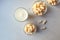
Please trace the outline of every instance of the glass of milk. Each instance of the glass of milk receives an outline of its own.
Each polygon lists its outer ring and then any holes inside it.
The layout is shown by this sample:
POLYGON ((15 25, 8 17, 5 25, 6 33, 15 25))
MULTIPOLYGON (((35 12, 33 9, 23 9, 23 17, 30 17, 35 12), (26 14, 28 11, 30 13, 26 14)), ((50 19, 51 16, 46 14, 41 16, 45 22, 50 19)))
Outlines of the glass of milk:
POLYGON ((25 21, 28 17, 28 13, 26 9, 21 7, 19 8, 17 8, 15 12, 15 19, 19 21, 25 21))

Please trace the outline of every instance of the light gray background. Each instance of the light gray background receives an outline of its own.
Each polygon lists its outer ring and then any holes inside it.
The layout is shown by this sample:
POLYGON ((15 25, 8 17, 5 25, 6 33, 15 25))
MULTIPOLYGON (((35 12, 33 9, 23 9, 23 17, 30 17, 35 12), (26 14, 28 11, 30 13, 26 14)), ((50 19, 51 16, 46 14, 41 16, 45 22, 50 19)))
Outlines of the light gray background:
POLYGON ((30 20, 39 26, 38 27, 39 29, 41 25, 37 23, 36 22, 40 19, 46 19, 48 21, 46 25, 43 25, 47 27, 47 29, 43 31, 39 30, 38 31, 36 34, 32 35, 26 35, 23 30, 24 26, 27 22, 28 20, 24 22, 17 22, 19 21, 15 20, 14 15, 15 10, 19 7, 23 7, 27 9, 30 14, 30 7, 31 9, 33 2, 36 0, 0 0, 0 40, 60 40, 60 4, 56 6, 52 6, 48 5, 48 9, 47 14, 41 17, 35 17, 30 20))

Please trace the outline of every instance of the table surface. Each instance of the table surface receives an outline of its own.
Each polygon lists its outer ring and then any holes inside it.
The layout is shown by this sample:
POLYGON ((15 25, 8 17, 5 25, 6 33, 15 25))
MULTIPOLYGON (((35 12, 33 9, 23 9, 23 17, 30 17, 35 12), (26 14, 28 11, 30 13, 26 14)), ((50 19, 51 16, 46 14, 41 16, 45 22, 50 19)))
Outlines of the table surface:
POLYGON ((22 7, 26 9, 27 9, 28 12, 31 13, 30 8, 31 8, 33 3, 35 0, 0 0, 0 40, 60 40, 60 4, 59 4, 55 6, 51 6, 47 4, 48 7, 47 14, 41 17, 37 17, 37 16, 33 18, 30 20, 29 21, 33 21, 32 22, 36 23, 36 26, 37 24, 39 29, 41 25, 37 23, 36 22, 41 19, 45 19, 44 20, 46 19, 47 20, 47 24, 46 25, 42 25, 45 26, 47 27, 47 29, 42 31, 43 30, 38 29, 40 30, 36 31, 38 32, 32 35, 26 35, 23 30, 24 26, 28 21, 27 19, 27 21, 23 22, 20 22, 14 19, 16 18, 14 16, 15 12, 14 14, 15 10, 19 7, 22 7))

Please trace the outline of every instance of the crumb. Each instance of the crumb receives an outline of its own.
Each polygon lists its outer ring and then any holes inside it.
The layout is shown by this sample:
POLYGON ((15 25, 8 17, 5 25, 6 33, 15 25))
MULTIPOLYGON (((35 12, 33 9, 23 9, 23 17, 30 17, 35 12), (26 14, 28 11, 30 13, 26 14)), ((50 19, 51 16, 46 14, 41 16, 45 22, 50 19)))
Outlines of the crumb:
POLYGON ((39 29, 43 30, 46 30, 47 28, 44 26, 39 29))
POLYGON ((38 20, 39 25, 41 22, 42 24, 42 20, 38 20))
POLYGON ((47 20, 43 20, 42 24, 46 24, 47 22, 47 20))

